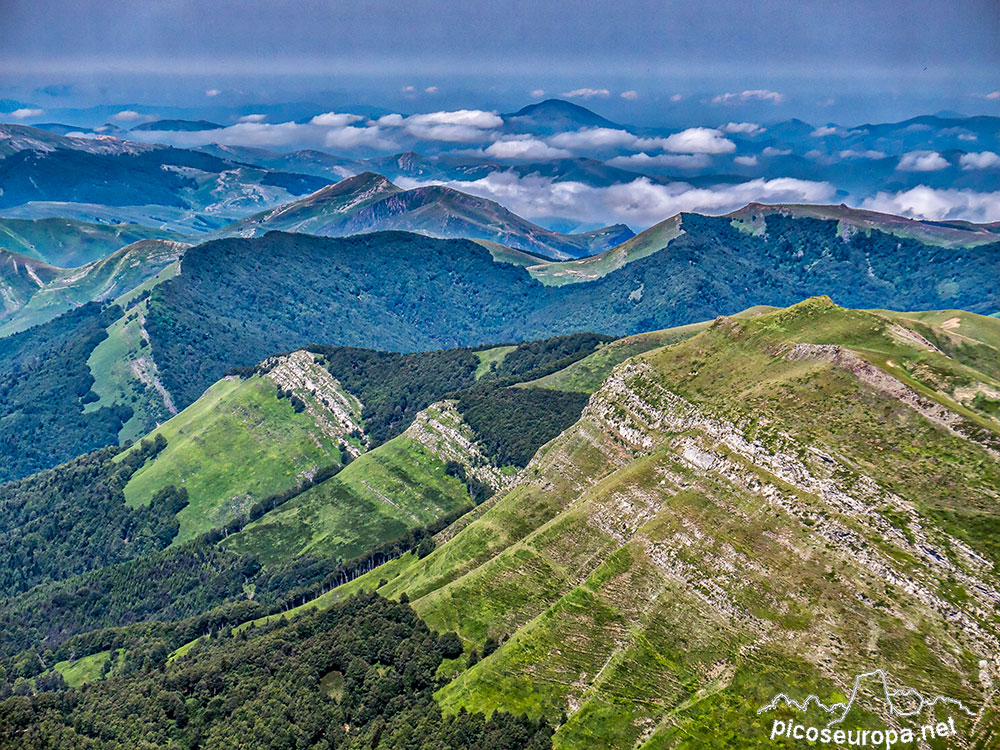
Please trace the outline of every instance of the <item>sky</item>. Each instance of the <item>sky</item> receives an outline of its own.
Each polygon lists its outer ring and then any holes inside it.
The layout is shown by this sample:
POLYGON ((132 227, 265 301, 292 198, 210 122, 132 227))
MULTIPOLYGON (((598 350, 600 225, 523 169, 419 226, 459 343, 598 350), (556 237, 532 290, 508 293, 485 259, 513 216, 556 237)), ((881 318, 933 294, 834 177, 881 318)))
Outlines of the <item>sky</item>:
POLYGON ((599 103, 610 117, 643 125, 686 125, 702 117, 705 110, 734 103, 724 97, 747 91, 772 92, 776 97, 742 102, 752 115, 854 123, 907 117, 942 110, 1000 115, 1000 100, 985 98, 1000 87, 1000 4, 995 0, 891 0, 699 0, 614 0, 492 0, 488 2, 413 0, 256 0, 201 2, 174 0, 140 3, 133 0, 0 0, 4 31, 0 54, 0 97, 48 110, 76 109, 127 102, 212 112, 213 107, 319 101, 339 106, 366 105, 390 109, 471 106, 502 111, 526 104, 537 91, 599 103))

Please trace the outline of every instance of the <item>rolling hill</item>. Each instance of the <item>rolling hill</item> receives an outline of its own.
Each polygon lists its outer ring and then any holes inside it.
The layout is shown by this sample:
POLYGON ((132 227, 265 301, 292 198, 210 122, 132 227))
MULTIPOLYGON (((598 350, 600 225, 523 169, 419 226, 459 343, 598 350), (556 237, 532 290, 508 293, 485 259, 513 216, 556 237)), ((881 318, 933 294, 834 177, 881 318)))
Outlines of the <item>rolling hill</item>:
MULTIPOLYGON (((992 684, 999 627, 994 615, 998 590, 995 486, 1000 468, 1000 424, 992 414, 1000 353, 983 343, 960 342, 951 357, 925 339, 922 330, 948 340, 949 332, 902 317, 845 310, 822 298, 742 321, 722 318, 690 339, 627 359, 594 391, 580 421, 538 452, 520 482, 423 559, 405 555, 295 611, 305 613, 367 588, 389 598, 406 597, 431 627, 459 632, 471 657, 435 695, 447 713, 499 709, 559 721, 555 748, 648 748, 702 746, 768 747, 772 716, 757 713, 780 691, 800 701, 810 692, 829 702, 848 693, 855 676, 879 666, 903 684, 964 702, 974 715, 954 718, 974 746, 990 746, 1000 726, 992 684), (969 366, 974 348, 987 368, 969 366)), ((850 726, 878 727, 881 720, 875 698, 865 691, 850 726)), ((916 722, 945 717, 948 711, 927 709, 916 722)), ((787 707, 772 718, 808 720, 787 707)))
POLYGON ((403 190, 380 175, 370 172, 363 172, 287 205, 248 217, 213 234, 212 238, 229 236, 256 237, 275 230, 326 236, 343 236, 365 232, 389 230, 405 230, 442 238, 464 238, 490 240, 546 258, 561 259, 591 255, 616 245, 633 235, 623 224, 576 235, 564 235, 533 224, 491 201, 441 186, 432 186, 403 190))
MULTIPOLYGON (((827 722, 817 708, 801 714, 786 704, 760 714, 777 694, 842 702, 858 676, 882 668, 892 684, 962 702, 972 716, 945 706, 919 706, 919 715, 889 718, 874 683, 862 683, 847 719, 852 730, 953 720, 971 747, 990 747, 1000 730, 994 685, 1000 639, 996 488, 1000 473, 1000 352, 995 348, 1000 326, 994 319, 949 311, 921 314, 849 310, 817 297, 799 304, 606 343, 560 368, 508 390, 546 393, 557 400, 569 385, 587 398, 575 421, 541 444, 524 470, 504 475, 483 450, 487 442, 459 395, 424 408, 404 432, 361 454, 335 476, 285 496, 248 523, 7 600, 0 623, 0 654, 39 685, 59 682, 51 668, 88 689, 71 688, 64 708, 54 708, 48 693, 17 698, 18 712, 0 710, 0 738, 57 732, 116 741, 135 732, 187 731, 156 710, 124 711, 115 696, 134 695, 133 705, 168 705, 164 693, 215 675, 221 704, 263 668, 227 671, 260 649, 268 654, 268 686, 342 616, 394 601, 436 633, 457 633, 426 688, 447 723, 482 714, 520 715, 554 729, 553 748, 772 747, 771 721, 827 722), (474 508, 452 462, 493 475, 497 494, 474 508), (438 533, 387 546, 376 542, 466 507, 472 510, 438 533), (44 663, 9 645, 32 627, 55 632, 44 663), (78 719, 96 705, 112 720, 97 728, 78 719), (132 601, 134 611, 162 621, 129 620, 120 602, 132 601), (320 560, 365 550, 361 557, 322 567, 320 560), (133 623, 83 634, 86 624, 133 623), (69 594, 81 585, 94 597, 86 602, 69 594)), ((296 689, 323 712, 354 691, 360 674, 391 675, 397 649, 388 649, 358 667, 324 664, 297 674, 296 689)), ((496 362, 518 373, 517 359, 566 348, 523 344, 516 359, 509 347, 437 356, 475 381, 478 363, 496 362)), ((132 463, 131 483, 194 436, 171 431, 164 446, 132 463)), ((295 354, 325 369, 366 360, 353 350, 295 354)), ((240 711, 218 711, 201 720, 221 736, 240 725, 240 711)), ((227 382, 231 394, 272 382, 264 366, 227 382)))

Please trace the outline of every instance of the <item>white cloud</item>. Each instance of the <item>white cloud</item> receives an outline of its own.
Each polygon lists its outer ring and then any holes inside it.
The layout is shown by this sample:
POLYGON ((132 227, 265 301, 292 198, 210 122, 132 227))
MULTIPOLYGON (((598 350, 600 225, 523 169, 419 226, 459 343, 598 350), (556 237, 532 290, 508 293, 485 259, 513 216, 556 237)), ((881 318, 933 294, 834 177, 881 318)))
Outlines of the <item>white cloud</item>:
POLYGON ((682 101, 684 97, 683 95, 679 93, 675 93, 670 97, 670 101, 676 103, 682 101))
POLYGON ((1000 99, 1000 89, 980 96, 983 98, 989 100, 995 100, 1000 99))
POLYGON ((310 121, 311 124, 323 127, 342 128, 347 126, 365 119, 358 115, 347 113, 343 113, 327 112, 313 117, 310 121))
POLYGON ((609 165, 636 169, 653 166, 688 169, 702 169, 708 167, 711 163, 711 159, 706 154, 667 154, 651 155, 644 152, 636 154, 616 157, 608 161, 609 165))
POLYGON ((968 141, 977 141, 977 135, 970 133, 962 133, 957 136, 959 140, 968 141))
POLYGON ((767 157, 786 156, 792 153, 792 149, 781 149, 769 146, 764 148, 762 152, 763 156, 767 157))
POLYGON ((620 98, 632 101, 638 99, 638 92, 634 90, 621 91, 620 98))
POLYGON ((23 119, 37 117, 43 115, 45 110, 34 108, 19 108, 10 113, 9 116, 18 119, 23 119))
POLYGON ((985 193, 968 190, 946 189, 934 189, 921 185, 909 190, 895 193, 880 192, 864 201, 862 207, 874 210, 921 219, 925 219, 937 221, 961 219, 976 222, 987 222, 1000 221, 1000 192, 985 193))
POLYGON ((546 92, 542 89, 536 89, 531 91, 529 95, 531 99, 540 99, 545 96, 546 92))
POLYGON ((1000 155, 994 152, 987 151, 962 154, 960 158, 959 163, 964 170, 981 169, 1000 167, 1000 155))
POLYGON ((662 148, 665 139, 647 139, 641 138, 623 129, 595 127, 559 133, 549 138, 549 143, 557 147, 580 150, 615 148, 624 148, 632 150, 638 150, 644 148, 662 148))
POLYGON ((824 137, 832 135, 837 135, 841 133, 841 130, 835 126, 820 126, 813 130, 810 134, 813 137, 824 137))
POLYGON ((664 149, 676 153, 701 154, 711 154, 732 153, 736 148, 734 143, 728 139, 718 130, 712 128, 694 127, 671 135, 665 139, 664 149))
POLYGON ((439 88, 437 86, 431 85, 433 86, 429 86, 424 89, 425 93, 431 94, 435 94, 439 92, 439 88))
POLYGON ((352 115, 347 117, 321 117, 320 122, 297 123, 293 122, 271 123, 256 121, 240 122, 225 128, 206 131, 179 131, 175 132, 147 131, 132 131, 130 137, 188 147, 217 143, 224 145, 251 146, 269 148, 304 147, 346 149, 394 150, 400 148, 386 130, 376 124, 361 127, 348 124, 352 118, 363 119, 352 115))
POLYGON ((933 151, 913 151, 903 155, 900 159, 896 169, 900 171, 912 171, 917 172, 936 171, 947 168, 951 164, 937 152, 933 151))
POLYGON ((737 156, 733 158, 734 163, 744 166, 751 167, 758 165, 758 159, 756 155, 744 155, 742 156, 737 156))
POLYGON ((240 123, 259 123, 263 122, 267 120, 267 114, 249 114, 239 118, 238 121, 240 123))
POLYGON ((546 159, 565 158, 572 155, 570 151, 553 147, 540 140, 530 136, 517 136, 500 140, 493 143, 482 152, 486 156, 499 159, 546 159))
POLYGON ((876 150, 862 150, 846 149, 838 152, 838 156, 842 159, 883 159, 887 157, 886 153, 876 150))
POLYGON ((215 97, 222 93, 219 89, 211 88, 213 89, 208 89, 204 92, 206 96, 211 97, 215 97))
POLYGON ((605 98, 610 96, 610 90, 602 88, 601 89, 589 88, 579 88, 571 91, 565 92, 561 95, 567 98, 581 98, 585 99, 596 98, 605 98))
POLYGON ((396 181, 405 188, 426 184, 446 184, 457 189, 497 201, 516 213, 529 218, 560 216, 601 223, 624 222, 635 228, 646 227, 681 211, 720 214, 728 212, 754 201, 769 203, 791 202, 806 203, 830 202, 836 191, 829 183, 783 178, 768 180, 758 179, 735 185, 722 185, 709 188, 696 188, 680 181, 661 186, 644 177, 627 183, 604 187, 593 187, 577 182, 558 182, 535 175, 522 178, 511 172, 497 172, 475 181, 451 181, 444 183, 427 183, 401 178, 396 181))
POLYGON ((718 128, 723 132, 731 134, 744 134, 752 137, 764 132, 767 130, 757 123, 749 122, 730 122, 718 128))
POLYGON ((114 119, 123 122, 134 122, 151 119, 147 116, 145 116, 133 110, 122 110, 111 117, 114 119))
POLYGON ((624 149, 636 151, 664 150, 676 153, 730 153, 735 150, 735 144, 723 136, 721 132, 715 129, 699 127, 691 128, 671 135, 665 138, 651 138, 641 137, 622 129, 596 127, 583 129, 556 134, 547 140, 551 145, 561 148, 576 150, 624 149))
POLYGON ((721 104, 732 105, 743 104, 754 101, 770 102, 774 104, 778 104, 784 101, 784 95, 775 91, 763 89, 758 89, 754 90, 745 90, 741 92, 728 92, 713 97, 712 102, 716 104, 721 104))
POLYGON ((401 88, 401 92, 406 94, 410 94, 415 93, 416 89, 414 85, 408 85, 401 88))
POLYGON ((441 111, 412 115, 406 118, 399 114, 384 115, 376 123, 383 127, 402 127, 411 135, 419 139, 449 142, 480 142, 490 140, 494 137, 492 130, 503 125, 503 120, 494 112, 466 109, 451 111, 441 111))

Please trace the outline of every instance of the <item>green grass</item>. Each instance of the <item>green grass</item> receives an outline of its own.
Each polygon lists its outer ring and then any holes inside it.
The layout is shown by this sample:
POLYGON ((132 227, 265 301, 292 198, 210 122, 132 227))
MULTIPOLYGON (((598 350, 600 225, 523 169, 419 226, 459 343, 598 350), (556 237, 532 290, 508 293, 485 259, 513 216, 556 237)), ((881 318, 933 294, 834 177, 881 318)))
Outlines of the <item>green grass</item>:
POLYGON ((251 507, 254 502, 295 485, 308 473, 340 461, 339 449, 333 440, 322 432, 307 412, 295 413, 289 399, 278 399, 276 385, 264 378, 255 377, 245 380, 230 378, 215 383, 199 400, 154 431, 167 438, 167 448, 133 475, 125 489, 126 502, 131 505, 146 504, 158 490, 168 485, 187 488, 190 504, 178 514, 180 530, 173 543, 180 543, 228 522, 251 507))
POLYGON ((477 381, 482 377, 490 372, 492 367, 499 367, 507 355, 518 348, 515 344, 510 346, 503 346, 474 352, 479 359, 479 363, 475 371, 475 378, 477 381))
POLYGON ((401 537, 413 528, 431 523, 444 516, 472 505, 465 482, 445 473, 445 463, 418 443, 401 435, 356 459, 336 476, 308 490, 226 540, 224 544, 234 551, 252 553, 266 563, 281 561, 298 554, 305 554, 352 559, 378 543, 401 537))
POLYGON ((659 223, 621 244, 602 253, 574 261, 545 262, 527 268, 533 278, 548 286, 556 286, 591 281, 603 277, 633 261, 649 256, 666 248, 671 241, 683 233, 679 214, 659 223))
MULTIPOLYGON (((76 687, 102 679, 102 675, 105 665, 112 657, 112 650, 107 650, 74 660, 67 660, 58 662, 53 665, 53 669, 61 674, 69 687, 76 687)), ((119 650, 118 657, 124 652, 119 650)))

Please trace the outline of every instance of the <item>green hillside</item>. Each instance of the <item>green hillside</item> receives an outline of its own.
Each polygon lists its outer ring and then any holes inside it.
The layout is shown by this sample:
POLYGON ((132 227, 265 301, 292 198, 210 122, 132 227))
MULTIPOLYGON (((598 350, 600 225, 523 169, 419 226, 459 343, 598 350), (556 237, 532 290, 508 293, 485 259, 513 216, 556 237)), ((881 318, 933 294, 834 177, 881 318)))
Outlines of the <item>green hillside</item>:
POLYGON ((345 461, 347 434, 362 430, 359 401, 341 390, 338 383, 313 362, 312 355, 297 353, 281 360, 267 375, 247 379, 227 378, 213 385, 197 401, 152 432, 167 439, 167 449, 134 474, 123 490, 129 506, 144 505, 158 491, 169 484, 186 488, 190 504, 179 513, 180 529, 174 544, 182 543, 245 514, 254 503, 291 486, 330 466, 338 467, 345 461))
MULTIPOLYGON (((881 666, 900 684, 962 700, 987 718, 979 723, 957 716, 965 734, 988 744, 998 725, 988 675, 1000 624, 986 613, 999 601, 996 486, 1000 478, 1000 422, 962 396, 971 383, 994 389, 1000 381, 919 342, 912 327, 875 314, 846 310, 818 298, 792 308, 740 321, 725 318, 681 343, 639 355, 618 366, 591 399, 582 419, 536 456, 524 480, 425 559, 402 558, 345 587, 347 593, 389 579, 378 591, 391 598, 405 593, 432 627, 457 630, 469 648, 481 651, 487 637, 501 642, 497 651, 459 674, 435 696, 447 712, 498 709, 568 719, 555 733, 556 748, 687 747, 694 738, 713 738, 717 746, 769 747, 770 717, 757 717, 757 709, 782 690, 799 699, 812 692, 829 701, 848 692, 855 676, 881 666)), ((852 725, 878 726, 877 703, 851 714, 852 725)))
POLYGON ((64 218, 24 219, 0 218, 0 248, 39 260, 59 268, 75 268, 105 258, 121 248, 144 239, 155 239, 173 241, 185 239, 182 235, 137 224, 95 224, 64 218))
POLYGON ((436 240, 411 234, 381 233, 345 238, 321 238, 273 233, 251 240, 219 240, 187 251, 178 276, 156 287, 151 294, 147 328, 165 388, 184 406, 234 365, 249 366, 272 353, 324 341, 369 348, 403 351, 505 343, 588 329, 617 336, 697 322, 762 304, 785 306, 812 294, 826 293, 847 306, 904 309, 944 309, 955 307, 987 313, 996 309, 994 277, 1000 273, 994 245, 952 250, 876 232, 840 236, 836 222, 774 215, 765 218, 770 231, 761 235, 743 233, 727 220, 686 214, 680 219, 685 230, 662 250, 635 259, 595 280, 554 287, 542 285, 522 267, 496 261, 483 246, 460 240, 436 240))
POLYGON ((143 285, 169 266, 174 265, 189 245, 166 240, 150 239, 130 244, 103 258, 76 269, 54 270, 44 284, 39 284, 18 308, 0 318, 0 336, 8 335, 48 321, 73 308, 90 301, 113 300, 143 285))

